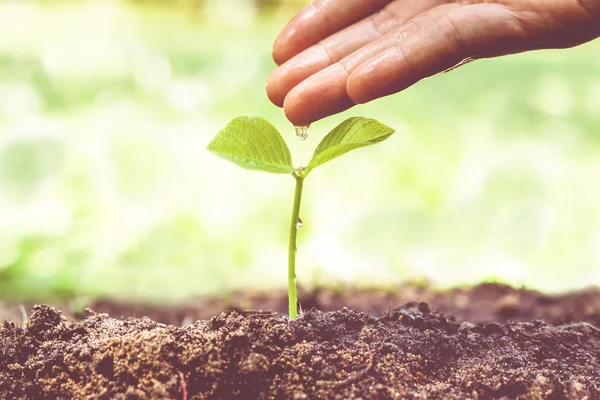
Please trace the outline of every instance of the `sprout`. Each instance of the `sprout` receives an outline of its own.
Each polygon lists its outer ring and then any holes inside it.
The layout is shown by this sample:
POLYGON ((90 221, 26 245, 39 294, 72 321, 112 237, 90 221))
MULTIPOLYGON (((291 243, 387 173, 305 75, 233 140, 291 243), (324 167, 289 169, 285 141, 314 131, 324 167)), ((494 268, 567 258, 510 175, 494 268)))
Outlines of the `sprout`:
POLYGON ((298 230, 301 226, 299 215, 304 181, 313 169, 352 150, 381 142, 393 134, 394 130, 372 119, 362 118, 350 118, 339 125, 326 135, 317 147, 312 158, 307 166, 294 169, 290 151, 281 135, 273 125, 261 117, 237 117, 218 133, 208 146, 208 150, 244 168, 254 170, 283 174, 291 174, 296 182, 289 237, 288 274, 289 318, 297 317, 296 275, 295 270, 297 247, 296 243, 298 230))

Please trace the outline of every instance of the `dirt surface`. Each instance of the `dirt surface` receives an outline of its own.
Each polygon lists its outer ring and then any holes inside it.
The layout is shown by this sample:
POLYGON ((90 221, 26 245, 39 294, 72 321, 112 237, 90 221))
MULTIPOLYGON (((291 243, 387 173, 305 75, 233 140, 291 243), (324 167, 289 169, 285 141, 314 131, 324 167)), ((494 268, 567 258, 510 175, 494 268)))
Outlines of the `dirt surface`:
MULTIPOLYGON (((409 295, 427 300, 436 308, 449 313, 445 315, 431 309, 426 303, 409 303, 397 308, 389 307, 404 295, 378 291, 341 292, 313 291, 315 306, 339 308, 329 312, 309 310, 293 321, 275 313, 228 311, 183 327, 161 324, 150 319, 120 320, 92 312, 84 321, 74 321, 51 307, 35 306, 24 328, 21 321, 4 323, 0 329, 0 399, 439 399, 600 399, 600 292, 593 290, 554 297, 497 285, 484 285, 469 289, 462 289, 444 293, 415 288, 409 295), (340 303, 370 311, 371 315, 339 307, 340 303)), ((247 306, 262 304, 285 309, 278 297, 258 297, 247 306)), ((199 308, 189 306, 177 315, 177 320, 189 319, 199 308)), ((304 310, 310 299, 304 292, 304 310)), ((166 309, 151 309, 160 316, 166 309)))
MULTIPOLYGON (((457 321, 484 322, 531 321, 539 318, 553 324, 584 321, 600 327, 600 289, 594 288, 558 295, 547 295, 536 291, 513 288, 505 285, 488 283, 472 287, 441 291, 422 286, 407 285, 394 289, 371 289, 339 288, 335 290, 323 288, 299 291, 300 307, 305 310, 316 308, 323 311, 333 311, 345 307, 374 316, 379 316, 389 310, 411 301, 426 302, 433 308, 452 317, 457 321)), ((176 325, 190 324, 199 319, 207 319, 227 309, 271 311, 286 314, 288 305, 287 293, 283 291, 234 293, 226 298, 218 297, 201 298, 182 304, 171 306, 152 306, 147 304, 120 302, 112 300, 99 300, 86 303, 78 302, 49 302, 70 318, 81 319, 85 316, 84 308, 88 307, 99 313, 107 313, 114 318, 147 317, 159 322, 176 325)), ((24 321, 34 304, 4 304, 0 303, 0 320, 24 321)))

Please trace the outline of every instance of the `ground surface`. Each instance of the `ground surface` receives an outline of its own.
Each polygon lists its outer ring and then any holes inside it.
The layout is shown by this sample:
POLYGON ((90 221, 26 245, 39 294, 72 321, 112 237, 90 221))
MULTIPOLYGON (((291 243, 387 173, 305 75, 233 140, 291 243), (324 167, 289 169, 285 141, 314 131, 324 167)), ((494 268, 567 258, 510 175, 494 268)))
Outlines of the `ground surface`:
MULTIPOLYGON (((241 308, 284 308, 285 302, 278 296, 232 297, 232 302, 240 301, 237 311, 228 311, 183 327, 164 325, 149 319, 119 320, 92 313, 81 323, 63 316, 55 309, 36 305, 23 329, 19 318, 16 323, 6 322, 0 330, 0 398, 55 399, 103 398, 114 399, 474 399, 600 399, 600 292, 593 290, 556 297, 494 285, 481 286, 444 293, 408 287, 397 294, 368 291, 331 292, 323 290, 304 294, 304 308, 339 309, 328 312, 310 310, 294 321, 270 312, 242 312, 241 308), (411 303, 397 307, 406 296, 426 300, 436 309, 443 310, 446 315, 433 311, 424 303, 411 303), (367 314, 340 308, 342 304, 364 310, 367 314)), ((119 311, 115 304, 98 303, 99 308, 124 314, 148 311, 157 318, 179 322, 214 311, 225 303, 216 300, 207 302, 215 308, 202 311, 201 302, 193 303, 178 313, 173 310, 123 307, 119 311)))

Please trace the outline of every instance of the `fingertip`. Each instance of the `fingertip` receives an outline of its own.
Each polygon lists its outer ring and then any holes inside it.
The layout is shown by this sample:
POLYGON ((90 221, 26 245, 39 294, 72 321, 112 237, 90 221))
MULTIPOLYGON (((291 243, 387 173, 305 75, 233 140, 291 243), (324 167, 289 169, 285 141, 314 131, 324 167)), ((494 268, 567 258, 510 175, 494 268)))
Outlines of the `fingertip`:
POLYGON ((335 79, 335 75, 330 73, 334 71, 330 69, 329 73, 321 73, 320 76, 313 76, 291 90, 286 97, 284 103, 284 110, 287 118, 296 126, 305 126, 324 118, 345 111, 356 104, 346 95, 345 85, 338 81, 342 78, 335 79))
POLYGON ((357 104, 364 104, 374 99, 370 93, 370 87, 373 84, 369 82, 369 78, 370 70, 360 65, 356 70, 351 73, 347 81, 346 87, 346 91, 350 99, 357 104))
POLYGON ((305 102, 302 95, 303 89, 298 90, 294 89, 288 93, 284 101, 283 108, 287 119, 295 126, 307 126, 314 122, 310 110, 305 106, 305 102))
POLYGON ((329 65, 329 60, 325 54, 317 48, 311 48, 304 51, 282 65, 272 72, 267 81, 267 94, 270 100, 278 106, 282 106, 285 98, 289 92, 304 81, 325 68, 329 65))
POLYGON ((298 30, 297 25, 299 24, 299 20, 302 13, 300 13, 289 22, 277 37, 272 48, 272 56, 274 61, 277 65, 281 65, 293 58, 296 55, 311 45, 304 44, 304 37, 307 33, 302 30, 298 30))
POLYGON ((284 113, 286 117, 290 122, 293 125, 299 127, 306 126, 310 126, 313 121, 296 114, 291 108, 287 107, 287 109, 284 105, 284 113))
POLYGON ((275 70, 268 78, 265 85, 265 89, 268 99, 275 105, 279 107, 283 107, 285 97, 286 93, 281 90, 279 70, 275 70))
POLYGON ((272 57, 275 63, 279 66, 283 64, 287 61, 292 58, 294 54, 289 50, 289 46, 287 45, 287 41, 281 34, 277 39, 273 45, 272 50, 272 57))
POLYGON ((348 78, 346 90, 349 97, 357 104, 363 104, 367 102, 365 99, 362 87, 364 80, 364 75, 357 75, 356 73, 352 73, 348 78))

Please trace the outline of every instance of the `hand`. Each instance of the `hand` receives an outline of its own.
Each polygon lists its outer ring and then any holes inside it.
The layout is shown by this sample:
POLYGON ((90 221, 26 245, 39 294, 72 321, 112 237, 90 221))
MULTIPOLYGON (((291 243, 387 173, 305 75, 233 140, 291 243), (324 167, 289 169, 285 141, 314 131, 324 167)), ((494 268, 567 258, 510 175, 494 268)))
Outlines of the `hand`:
POLYGON ((274 61, 280 66, 268 78, 267 93, 273 103, 283 107, 288 118, 294 125, 307 125, 314 121, 345 110, 353 106, 401 91, 422 79, 443 71, 469 58, 486 58, 536 49, 572 47, 600 36, 600 0, 316 0, 296 16, 283 30, 276 41, 273 50, 274 61))

